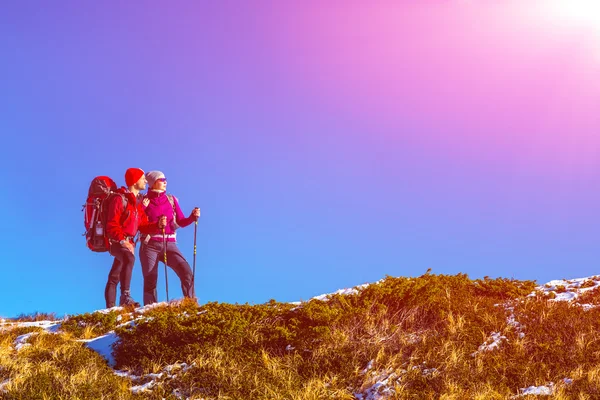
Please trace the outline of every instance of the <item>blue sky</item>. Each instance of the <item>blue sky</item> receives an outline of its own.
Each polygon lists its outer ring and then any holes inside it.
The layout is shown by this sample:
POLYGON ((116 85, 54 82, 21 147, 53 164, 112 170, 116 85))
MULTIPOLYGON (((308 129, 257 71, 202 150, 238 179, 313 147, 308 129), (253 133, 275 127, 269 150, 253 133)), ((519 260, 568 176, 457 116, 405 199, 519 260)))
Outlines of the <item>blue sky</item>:
MULTIPOLYGON (((143 9, 118 3, 89 4, 65 1, 46 5, 7 3, 0 5, 0 77, 0 128, 4 143, 0 167, 4 172, 0 204, 5 213, 1 238, 4 289, 0 293, 0 315, 8 317, 37 311, 76 314, 104 307, 103 291, 112 260, 108 254, 94 254, 85 247, 82 207, 92 178, 107 174, 123 186, 125 169, 163 170, 186 215, 197 205, 203 210, 199 225, 196 288, 200 302, 261 303, 269 300, 294 301, 391 276, 419 276, 431 267, 434 273, 547 280, 598 274, 599 132, 597 71, 599 59, 589 56, 577 29, 555 32, 482 6, 431 3, 426 10, 396 2, 345 7, 337 3, 291 2, 284 5, 266 2, 206 4, 188 1, 167 6, 152 1, 143 9), (519 39, 507 33, 519 22, 519 39), (470 26, 473 17, 491 23, 470 26)), ((179 246, 192 265, 193 225, 179 232, 179 246)), ((133 298, 142 301, 141 267, 136 260, 132 283, 133 298)), ((181 297, 177 276, 169 274, 170 298, 181 297)), ((159 300, 166 299, 161 265, 159 300)))

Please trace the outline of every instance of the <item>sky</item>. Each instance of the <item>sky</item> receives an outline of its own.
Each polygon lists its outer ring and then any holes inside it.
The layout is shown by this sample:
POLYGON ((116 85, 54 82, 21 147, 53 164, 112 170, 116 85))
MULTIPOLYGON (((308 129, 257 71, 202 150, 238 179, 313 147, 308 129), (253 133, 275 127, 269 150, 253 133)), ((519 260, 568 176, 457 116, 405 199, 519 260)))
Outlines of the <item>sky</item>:
MULTIPOLYGON (((271 300, 295 301, 392 276, 420 276, 430 267, 433 273, 528 279, 540 282, 599 274, 600 236, 597 213, 600 202, 600 112, 600 8, 585 0, 511 1, 439 0, 421 1, 226 1, 214 2, 192 1, 129 3, 60 1, 44 4, 30 1, 0 3, 0 113, 3 228, 0 232, 2 246, 0 316, 9 317, 36 312, 54 312, 59 315, 88 312, 104 307, 104 290, 112 257, 91 252, 85 244, 82 207, 92 178, 106 174, 124 186, 124 171, 131 167, 165 172, 169 192, 177 196, 186 215, 197 205, 202 211, 197 233, 196 290, 200 302, 261 303, 271 300)), ((179 247, 193 266, 194 225, 178 231, 179 247)), ((136 259, 131 287, 133 298, 142 301, 142 269, 136 259)), ((169 298, 182 297, 176 274, 169 272, 169 298)), ((160 302, 166 299, 163 264, 158 283, 160 302)))

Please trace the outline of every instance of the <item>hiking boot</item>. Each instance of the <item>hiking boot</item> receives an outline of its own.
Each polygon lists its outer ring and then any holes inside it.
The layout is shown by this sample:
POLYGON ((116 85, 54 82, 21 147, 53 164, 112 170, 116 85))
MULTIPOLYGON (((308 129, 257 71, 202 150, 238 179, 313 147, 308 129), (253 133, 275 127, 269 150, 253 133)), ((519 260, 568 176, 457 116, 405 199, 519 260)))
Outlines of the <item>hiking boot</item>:
POLYGON ((130 295, 129 291, 127 291, 122 294, 121 293, 119 304, 121 306, 127 306, 140 307, 140 303, 136 302, 130 295))

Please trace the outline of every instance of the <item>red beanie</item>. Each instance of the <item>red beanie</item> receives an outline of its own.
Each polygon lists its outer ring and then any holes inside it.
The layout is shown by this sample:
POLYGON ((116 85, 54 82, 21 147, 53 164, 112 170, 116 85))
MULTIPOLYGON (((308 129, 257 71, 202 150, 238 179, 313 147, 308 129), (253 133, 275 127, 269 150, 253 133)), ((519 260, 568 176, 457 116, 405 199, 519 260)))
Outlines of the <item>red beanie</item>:
POLYGON ((127 187, 133 186, 141 177, 145 175, 144 171, 138 168, 128 168, 125 174, 125 180, 127 187))

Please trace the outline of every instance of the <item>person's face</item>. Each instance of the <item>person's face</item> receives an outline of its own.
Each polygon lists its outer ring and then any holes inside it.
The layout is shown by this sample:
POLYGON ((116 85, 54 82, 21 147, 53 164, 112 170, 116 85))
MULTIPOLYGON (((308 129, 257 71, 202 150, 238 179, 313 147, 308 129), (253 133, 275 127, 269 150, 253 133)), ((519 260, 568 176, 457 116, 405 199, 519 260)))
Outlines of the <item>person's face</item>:
POLYGON ((160 178, 155 181, 153 186, 152 189, 157 190, 165 191, 166 190, 167 182, 166 178, 160 178))
POLYGON ((135 188, 140 191, 142 191, 146 189, 147 181, 145 175, 141 175, 143 176, 134 184, 134 188, 135 188))

